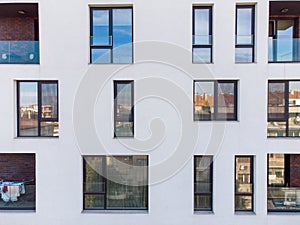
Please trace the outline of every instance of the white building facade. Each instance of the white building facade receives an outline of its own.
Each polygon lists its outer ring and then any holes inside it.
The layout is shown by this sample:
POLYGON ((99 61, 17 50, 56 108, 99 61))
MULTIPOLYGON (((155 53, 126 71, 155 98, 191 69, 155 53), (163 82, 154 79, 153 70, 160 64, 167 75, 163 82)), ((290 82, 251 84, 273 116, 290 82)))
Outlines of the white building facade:
POLYGON ((0 1, 0 54, 1 98, 0 122, 3 128, 0 134, 0 225, 28 224, 32 225, 47 224, 63 225, 70 224, 142 225, 216 224, 297 224, 300 219, 300 110, 300 20, 300 1, 234 1, 230 0, 200 1, 95 1, 45 1, 0 1))

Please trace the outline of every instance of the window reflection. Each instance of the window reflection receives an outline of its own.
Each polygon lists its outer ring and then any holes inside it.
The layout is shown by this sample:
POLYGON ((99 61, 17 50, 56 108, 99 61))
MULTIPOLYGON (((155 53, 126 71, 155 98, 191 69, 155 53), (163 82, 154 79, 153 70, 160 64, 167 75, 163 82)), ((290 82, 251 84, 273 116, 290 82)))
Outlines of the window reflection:
POLYGON ((212 169, 213 157, 211 156, 195 156, 195 164, 194 197, 194 210, 198 211, 201 210, 205 210, 211 211, 212 209, 212 169))

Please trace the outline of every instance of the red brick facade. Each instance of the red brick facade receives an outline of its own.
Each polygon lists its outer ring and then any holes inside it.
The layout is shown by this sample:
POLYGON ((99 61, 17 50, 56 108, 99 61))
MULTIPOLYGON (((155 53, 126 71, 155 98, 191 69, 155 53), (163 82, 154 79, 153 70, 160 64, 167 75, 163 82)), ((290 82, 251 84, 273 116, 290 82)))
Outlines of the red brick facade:
POLYGON ((290 186, 293 187, 300 187, 300 154, 291 154, 290 157, 290 186))
POLYGON ((17 17, 13 18, 10 17, 6 18, 0 18, 0 40, 4 40, 25 41, 33 41, 35 37, 35 33, 34 18, 29 17, 19 18, 21 17, 17 17))
POLYGON ((18 154, 2 153, 4 154, 0 154, 0 180, 11 181, 25 181, 34 180, 35 182, 35 154, 18 154))

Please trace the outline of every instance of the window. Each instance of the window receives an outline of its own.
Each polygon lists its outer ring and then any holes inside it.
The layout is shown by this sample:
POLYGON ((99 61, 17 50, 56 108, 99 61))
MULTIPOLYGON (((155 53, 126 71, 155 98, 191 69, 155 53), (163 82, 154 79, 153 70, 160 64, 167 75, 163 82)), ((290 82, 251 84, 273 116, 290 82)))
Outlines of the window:
POLYGON ((86 210, 114 210, 118 209, 125 210, 146 210, 148 207, 148 156, 139 155, 135 156, 84 156, 83 161, 83 191, 84 189, 83 198, 84 198, 83 207, 86 210))
POLYGON ((0 210, 35 210, 36 204, 36 197, 35 166, 35 154, 31 153, 0 153, 0 166, 1 170, 0 179, 0 210))
POLYGON ((195 156, 194 159, 194 210, 197 211, 212 211, 212 205, 213 175, 213 156, 195 156))
POLYGON ((212 6, 194 6, 193 9, 193 62, 196 63, 202 62, 205 63, 211 63, 212 61, 212 6))
POLYGON ((133 39, 133 15, 131 7, 124 7, 120 8, 91 8, 90 11, 91 15, 90 42, 90 57, 91 63, 109 64, 110 63, 132 63, 133 59, 133 49, 132 45, 133 39))
POLYGON ((287 212, 300 211, 300 181, 299 177, 300 171, 300 167, 299 162, 300 158, 300 154, 268 154, 268 175, 268 192, 267 197, 268 204, 267 204, 269 212, 287 212))
POLYGON ((58 136, 58 96, 58 81, 17 81, 17 107, 18 121, 17 136, 21 137, 54 136, 58 136))
POLYGON ((253 178, 253 156, 236 156, 235 159, 235 211, 253 211, 253 195, 254 191, 253 178))
POLYGON ((133 99, 134 94, 133 85, 133 81, 114 81, 114 136, 117 137, 133 137, 134 135, 134 120, 133 99))
POLYGON ((237 120, 237 81, 231 81, 220 80, 216 81, 194 81, 194 121, 213 120, 237 120))
POLYGON ((255 13, 255 7, 253 6, 240 6, 240 5, 236 7, 236 35, 235 56, 235 62, 250 62, 248 63, 254 62, 254 44, 255 38, 254 34, 255 30, 254 26, 255 22, 254 23, 255 13))
POLYGON ((268 137, 300 137, 300 81, 274 81, 268 81, 268 137))

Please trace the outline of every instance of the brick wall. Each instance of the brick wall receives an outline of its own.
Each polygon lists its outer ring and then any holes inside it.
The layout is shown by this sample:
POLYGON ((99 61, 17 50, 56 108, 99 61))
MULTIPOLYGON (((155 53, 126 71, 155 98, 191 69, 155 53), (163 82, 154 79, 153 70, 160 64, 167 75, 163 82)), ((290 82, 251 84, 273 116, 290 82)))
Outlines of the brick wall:
POLYGON ((293 187, 300 187, 300 154, 291 154, 290 157, 290 186, 293 187))
POLYGON ((5 154, 0 154, 0 180, 13 181, 28 181, 34 179, 35 181, 35 154, 9 154, 3 153, 5 154))
POLYGON ((35 31, 34 30, 34 18, 28 17, 21 18, 17 17, 13 18, 1 18, 0 21, 0 40, 14 40, 19 41, 24 40, 22 41, 28 40, 26 41, 34 40, 35 31))

